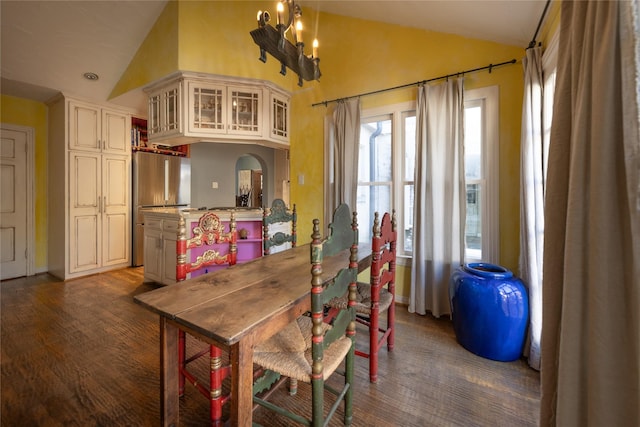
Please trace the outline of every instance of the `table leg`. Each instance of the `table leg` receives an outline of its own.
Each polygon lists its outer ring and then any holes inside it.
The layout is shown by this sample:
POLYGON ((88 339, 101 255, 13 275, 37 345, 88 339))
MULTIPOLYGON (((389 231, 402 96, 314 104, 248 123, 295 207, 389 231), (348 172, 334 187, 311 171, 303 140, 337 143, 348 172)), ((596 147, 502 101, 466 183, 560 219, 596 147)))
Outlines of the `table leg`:
POLYGON ((160 361, 161 409, 162 425, 169 427, 177 427, 179 424, 179 386, 178 335, 179 329, 164 317, 160 315, 160 361))
POLYGON ((253 349, 249 339, 243 339, 231 347, 230 352, 230 360, 232 369, 231 380, 231 425, 242 427, 250 427, 252 423, 253 393, 252 391, 253 383, 253 349))

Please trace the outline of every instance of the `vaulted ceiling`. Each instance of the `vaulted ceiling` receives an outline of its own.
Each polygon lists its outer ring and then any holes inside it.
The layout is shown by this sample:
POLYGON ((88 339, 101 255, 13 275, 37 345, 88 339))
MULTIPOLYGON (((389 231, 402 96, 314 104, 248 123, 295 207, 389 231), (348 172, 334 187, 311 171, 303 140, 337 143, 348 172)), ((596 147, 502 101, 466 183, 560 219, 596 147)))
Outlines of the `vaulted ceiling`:
MULTIPOLYGON (((97 100, 106 100, 166 4, 168 0, 56 1, 24 1, 2 0, 0 4, 1 22, 1 93, 44 102, 57 92, 66 92, 97 100), (86 80, 82 75, 88 71, 96 72, 101 77, 96 81, 86 80)), ((335 14, 488 40, 511 45, 526 47, 533 36, 546 4, 546 0, 418 0, 414 1, 300 0, 299 5, 335 14)), ((137 102, 124 95, 116 102, 125 105, 137 102)))

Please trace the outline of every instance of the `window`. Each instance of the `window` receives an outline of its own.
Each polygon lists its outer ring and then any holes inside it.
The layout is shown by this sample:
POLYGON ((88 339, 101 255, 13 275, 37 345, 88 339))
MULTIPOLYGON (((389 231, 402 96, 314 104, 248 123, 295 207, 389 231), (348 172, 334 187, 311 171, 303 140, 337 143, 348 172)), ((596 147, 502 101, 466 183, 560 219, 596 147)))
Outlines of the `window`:
MULTIPOLYGON (((395 208, 399 243, 397 250, 399 258, 410 258, 412 254, 415 156, 415 138, 416 128, 415 103, 411 102, 361 111, 357 205, 360 241, 365 242, 371 239, 374 212, 390 212, 395 208)), ((481 261, 499 263, 498 176, 498 87, 491 87, 465 91, 465 163, 467 188, 466 249, 467 262, 481 261)))
POLYGON ((398 255, 410 256, 412 247, 413 201, 413 181, 415 158, 415 103, 407 103, 374 110, 364 111, 361 117, 358 176, 357 206, 360 242, 371 241, 374 216, 376 211, 382 214, 396 209, 398 240, 404 243, 397 248, 398 255))
POLYGON ((467 212, 465 229, 466 247, 465 254, 466 262, 482 262, 499 263, 499 223, 498 219, 499 211, 499 191, 498 102, 498 89, 496 85, 492 87, 465 91, 465 120, 464 127, 465 149, 465 169, 467 212))

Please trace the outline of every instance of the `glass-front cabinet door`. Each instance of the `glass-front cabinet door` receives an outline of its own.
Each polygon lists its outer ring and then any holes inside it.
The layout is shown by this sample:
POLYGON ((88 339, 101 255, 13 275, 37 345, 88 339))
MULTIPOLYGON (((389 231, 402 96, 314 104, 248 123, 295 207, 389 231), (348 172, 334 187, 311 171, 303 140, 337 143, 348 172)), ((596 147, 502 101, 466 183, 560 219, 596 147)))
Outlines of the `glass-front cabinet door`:
POLYGON ((229 108, 230 117, 229 120, 229 133, 240 134, 247 134, 260 135, 261 123, 262 118, 260 109, 262 100, 262 89, 257 89, 239 88, 229 87, 228 91, 230 99, 229 108))
POLYGON ((289 141, 289 101, 287 97, 281 96, 273 92, 272 91, 270 99, 270 137, 277 140, 281 140, 287 142, 289 141))
POLYGON ((175 134, 181 132, 179 110, 180 112, 180 84, 176 83, 153 93, 149 95, 148 114, 148 133, 149 137, 158 137, 175 134))
POLYGON ((169 90, 164 93, 165 98, 164 107, 165 108, 164 115, 164 123, 163 130, 167 133, 173 133, 179 129, 179 114, 180 108, 179 104, 180 100, 179 86, 169 90))
POLYGON ((189 82, 189 94, 188 99, 190 111, 189 120, 189 132, 226 133, 226 86, 211 85, 198 82, 189 82))
POLYGON ((160 132, 160 113, 161 93, 156 93, 149 96, 148 113, 148 120, 147 127, 149 137, 158 135, 160 132))

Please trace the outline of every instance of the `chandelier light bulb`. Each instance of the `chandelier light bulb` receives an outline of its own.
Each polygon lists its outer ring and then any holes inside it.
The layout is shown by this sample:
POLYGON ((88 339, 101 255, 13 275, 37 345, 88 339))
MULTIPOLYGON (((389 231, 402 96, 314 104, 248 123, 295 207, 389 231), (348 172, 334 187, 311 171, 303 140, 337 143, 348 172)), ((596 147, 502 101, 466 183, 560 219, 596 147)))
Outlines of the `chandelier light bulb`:
POLYGON ((297 43, 301 43, 303 42, 302 31, 303 28, 302 23, 300 20, 297 20, 296 25, 296 39, 297 43))
POLYGON ((283 18, 284 6, 282 2, 278 2, 277 7, 277 25, 279 25, 283 23, 283 18))

